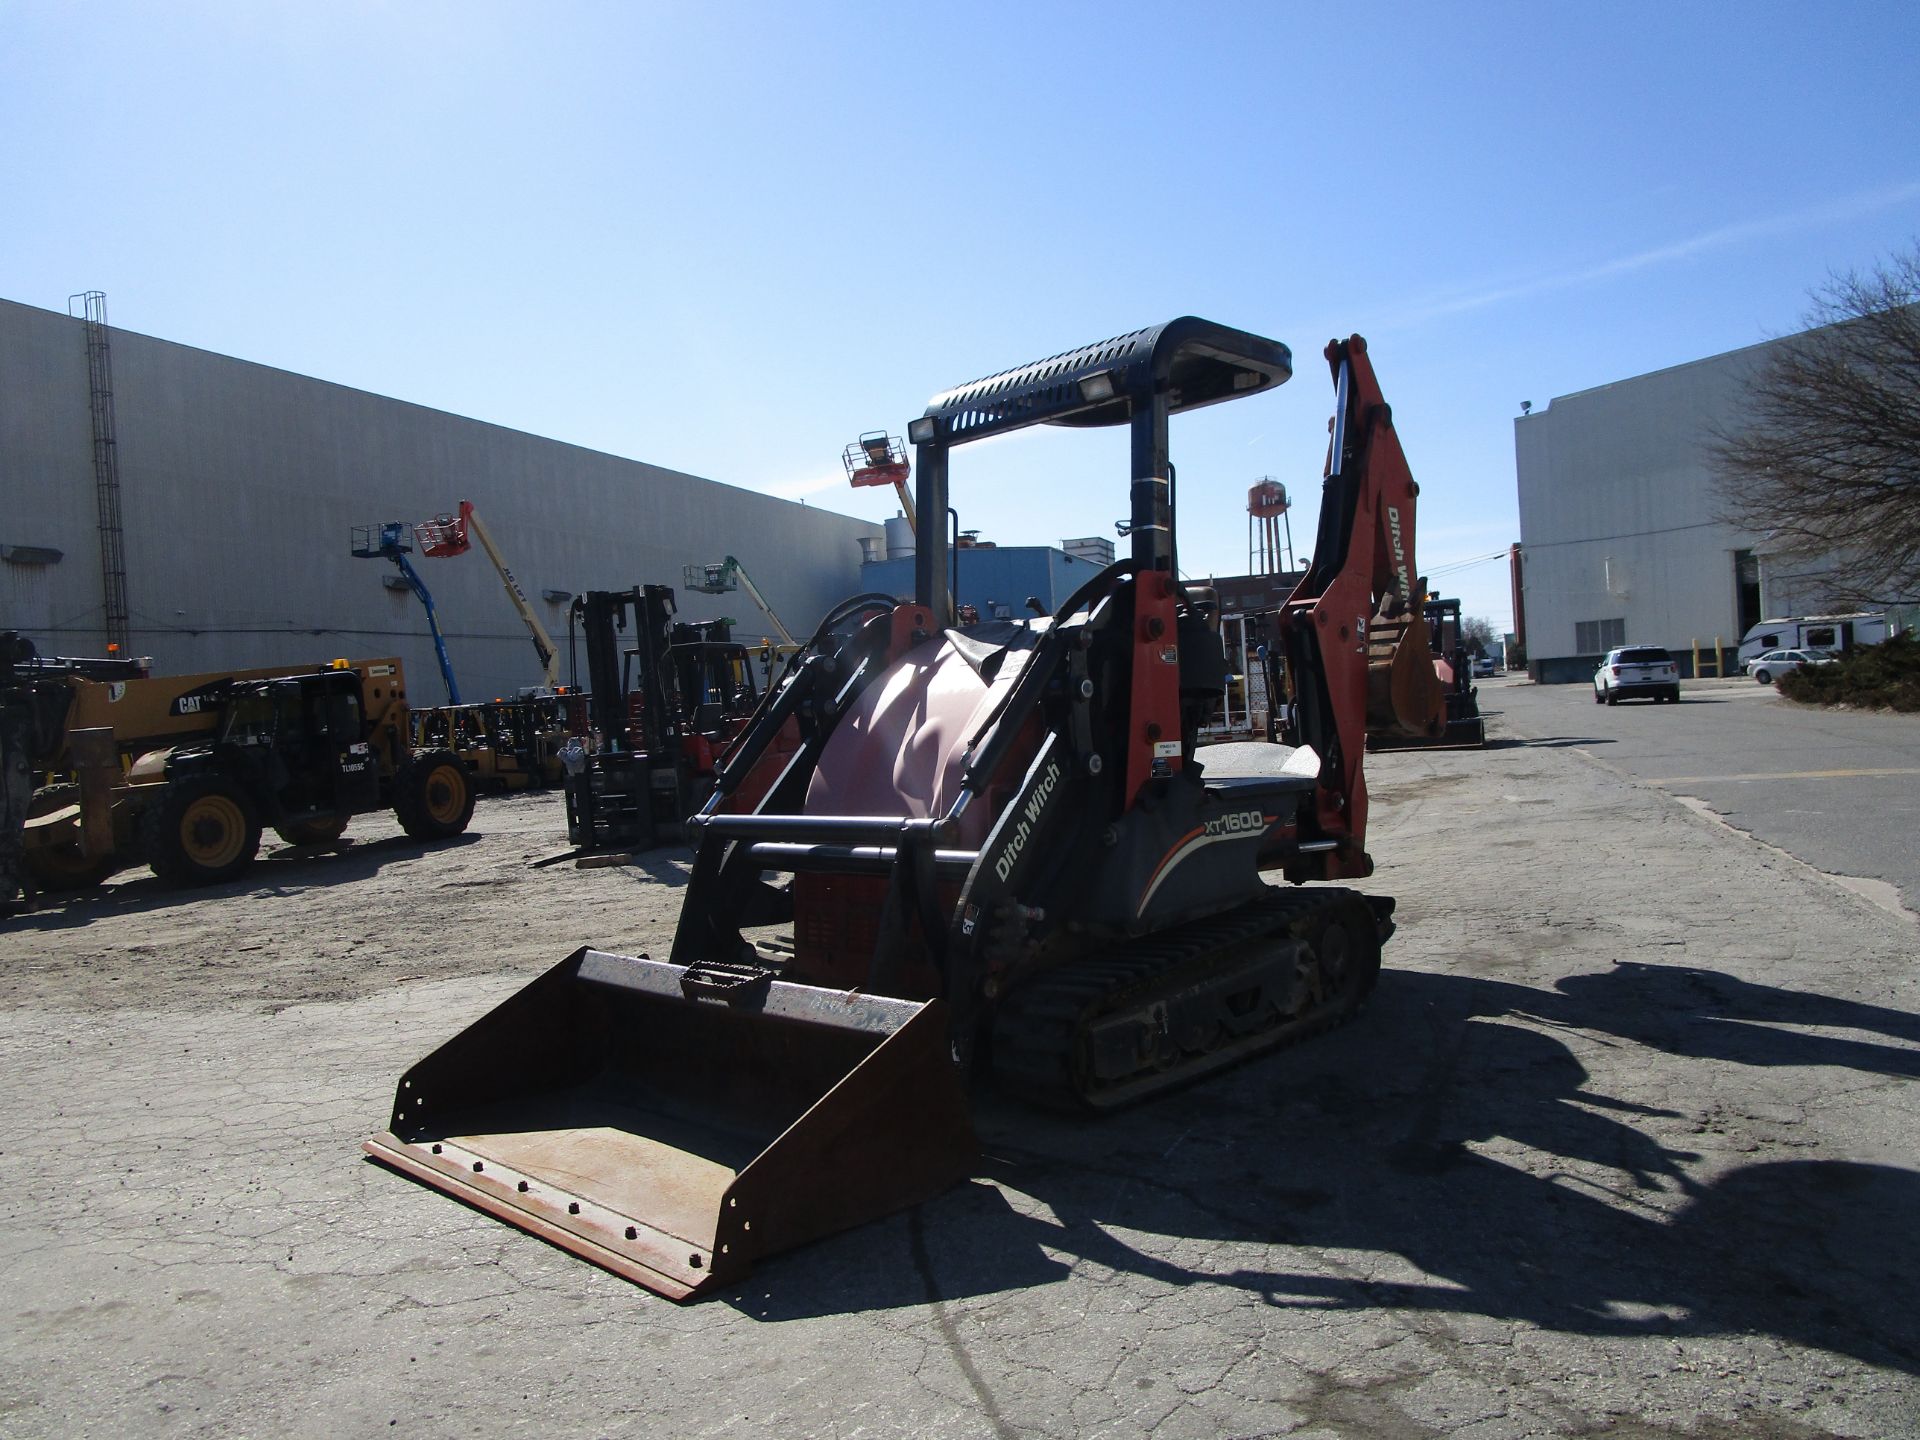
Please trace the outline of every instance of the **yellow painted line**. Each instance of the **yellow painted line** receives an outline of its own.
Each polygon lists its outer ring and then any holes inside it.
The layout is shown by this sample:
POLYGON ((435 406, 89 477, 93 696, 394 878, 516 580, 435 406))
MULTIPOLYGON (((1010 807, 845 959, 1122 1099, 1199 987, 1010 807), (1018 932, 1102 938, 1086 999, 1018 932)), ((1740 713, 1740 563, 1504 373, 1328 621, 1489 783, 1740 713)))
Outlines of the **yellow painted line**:
POLYGON ((1799 771, 1801 772, 1763 772, 1710 776, 1690 776, 1655 779, 1648 783, 1662 786, 1755 781, 1902 776, 1920 776, 1920 768, 1858 768, 1799 771))

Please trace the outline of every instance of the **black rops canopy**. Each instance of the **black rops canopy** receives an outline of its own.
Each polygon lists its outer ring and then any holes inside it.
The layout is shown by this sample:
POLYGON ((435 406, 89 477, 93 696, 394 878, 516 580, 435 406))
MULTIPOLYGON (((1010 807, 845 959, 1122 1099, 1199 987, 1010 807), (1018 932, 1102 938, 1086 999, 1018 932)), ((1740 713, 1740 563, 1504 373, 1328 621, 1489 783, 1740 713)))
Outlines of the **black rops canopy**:
POLYGON ((1172 569, 1173 557, 1167 419, 1170 414, 1268 390, 1291 378, 1291 351, 1279 342, 1189 315, 978 380, 937 395, 909 431, 916 445, 917 505, 922 533, 917 537, 916 588, 918 600, 944 616, 950 604, 946 578, 947 452, 952 446, 1038 424, 1093 426, 1128 424, 1132 427, 1132 561, 1143 569, 1172 569))
MULTIPOLYGON (((1121 424, 1133 419, 1135 403, 1163 393, 1168 414, 1258 392, 1285 382, 1292 374, 1290 350, 1279 342, 1189 315, 1064 353, 957 387, 933 398, 924 417, 945 422, 943 440, 949 446, 1038 423, 1090 426, 1121 424)), ((917 440, 925 427, 915 426, 917 440)))

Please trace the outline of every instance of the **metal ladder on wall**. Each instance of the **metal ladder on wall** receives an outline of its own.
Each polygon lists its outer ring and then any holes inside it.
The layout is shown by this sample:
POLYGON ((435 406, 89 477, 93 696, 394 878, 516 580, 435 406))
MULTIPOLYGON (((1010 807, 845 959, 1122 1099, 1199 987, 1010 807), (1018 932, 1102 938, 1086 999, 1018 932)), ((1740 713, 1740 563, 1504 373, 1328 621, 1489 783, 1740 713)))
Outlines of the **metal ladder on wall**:
POLYGON ((129 644, 129 616, 114 416, 112 375, 105 293, 91 290, 69 296, 68 315, 83 320, 89 367, 91 421, 104 602, 105 634, 109 653, 120 653, 129 644))

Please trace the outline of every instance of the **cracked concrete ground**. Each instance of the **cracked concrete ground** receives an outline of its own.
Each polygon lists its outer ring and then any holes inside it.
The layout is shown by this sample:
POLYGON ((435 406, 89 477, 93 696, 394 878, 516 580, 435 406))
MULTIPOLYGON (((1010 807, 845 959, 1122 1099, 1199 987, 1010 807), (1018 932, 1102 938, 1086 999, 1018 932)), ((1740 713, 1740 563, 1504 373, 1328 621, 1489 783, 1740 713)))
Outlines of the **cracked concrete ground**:
POLYGON ((559 800, 529 796, 483 803, 471 838, 430 850, 364 820, 343 855, 265 861, 247 882, 182 900, 138 875, 0 930, 0 1435, 424 1435, 1411 1437, 1901 1436, 1919 1433, 1920 999, 1915 928, 1630 779, 1548 744, 1372 758, 1374 890, 1399 896, 1401 923, 1375 1003, 1353 1026, 1136 1111, 1077 1124, 983 1096, 975 1177, 919 1209, 780 1257, 715 1301, 679 1308, 359 1158, 403 1067, 581 943, 663 952, 682 870, 664 857, 632 869, 533 868, 561 847, 559 800), (1796 922, 1755 929, 1757 908, 1796 922))

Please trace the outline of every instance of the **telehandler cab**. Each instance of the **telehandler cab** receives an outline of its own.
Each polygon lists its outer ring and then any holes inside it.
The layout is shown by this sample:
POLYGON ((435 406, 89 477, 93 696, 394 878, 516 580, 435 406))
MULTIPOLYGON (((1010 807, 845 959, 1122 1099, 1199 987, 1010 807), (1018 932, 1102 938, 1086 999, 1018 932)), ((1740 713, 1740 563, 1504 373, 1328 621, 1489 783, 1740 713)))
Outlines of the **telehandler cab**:
POLYGON ((444 839, 465 831, 476 800, 467 766, 449 750, 409 751, 402 710, 391 727, 369 714, 361 674, 344 666, 282 677, 233 682, 215 697, 222 712, 221 726, 211 741, 179 747, 135 765, 129 777, 136 798, 151 784, 161 788, 141 808, 142 845, 154 873, 177 885, 209 884, 229 878, 249 866, 256 855, 262 827, 269 826, 290 845, 331 843, 340 837, 352 816, 391 807, 405 832, 414 839, 444 839))

